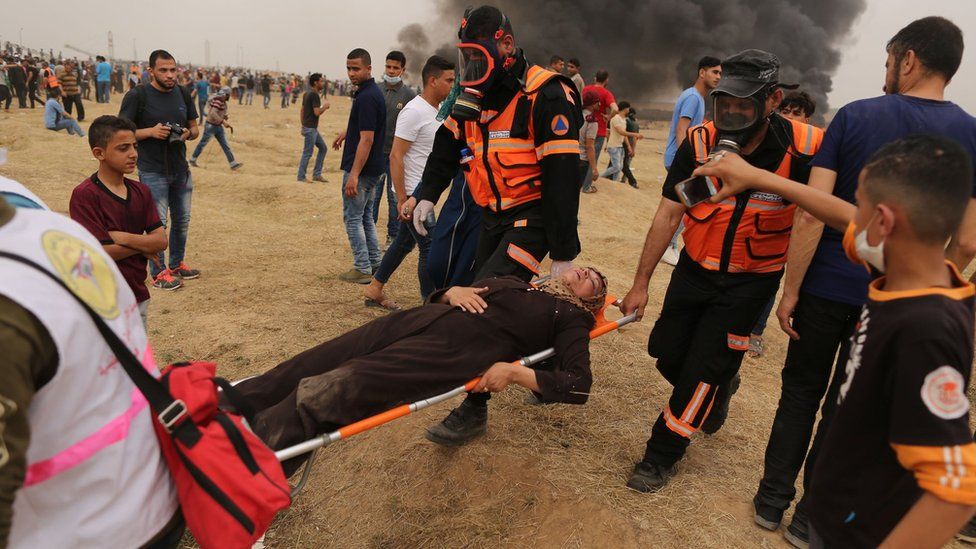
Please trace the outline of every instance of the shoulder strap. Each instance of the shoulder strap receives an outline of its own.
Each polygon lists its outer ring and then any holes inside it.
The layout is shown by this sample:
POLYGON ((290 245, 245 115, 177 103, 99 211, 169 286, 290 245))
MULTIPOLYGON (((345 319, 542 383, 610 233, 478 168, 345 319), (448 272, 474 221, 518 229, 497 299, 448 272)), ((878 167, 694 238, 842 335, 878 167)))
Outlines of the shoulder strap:
POLYGON ((688 129, 687 138, 693 147, 694 159, 697 164, 702 165, 708 162, 708 158, 709 152, 717 138, 717 134, 714 130, 714 126, 712 122, 707 122, 700 125, 688 129))
POLYGON ((187 413, 185 404, 180 400, 174 399, 160 381, 150 374, 128 348, 89 305, 70 289, 62 280, 40 265, 30 259, 0 250, 0 256, 27 265, 42 273, 66 290, 82 307, 89 315, 127 374, 155 411, 161 424, 171 432, 178 422, 182 425, 188 424, 193 425, 192 421, 179 422, 187 413))
POLYGON ((147 102, 147 93, 144 84, 139 84, 134 87, 136 92, 137 100, 137 117, 141 117, 142 114, 145 109, 145 106, 147 102))

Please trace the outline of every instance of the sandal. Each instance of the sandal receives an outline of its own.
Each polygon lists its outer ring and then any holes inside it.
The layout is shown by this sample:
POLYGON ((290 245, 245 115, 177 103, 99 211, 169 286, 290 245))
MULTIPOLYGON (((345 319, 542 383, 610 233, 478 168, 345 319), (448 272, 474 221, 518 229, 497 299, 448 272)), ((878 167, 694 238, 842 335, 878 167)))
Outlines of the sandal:
POLYGON ((748 356, 751 358, 757 358, 762 356, 764 352, 763 341, 762 336, 756 335, 751 335, 750 338, 748 352, 748 356))
POLYGON ((370 298, 364 298, 364 306, 368 308, 380 308, 385 309, 389 311, 398 311, 402 309, 402 307, 394 301, 390 299, 386 299, 381 302, 370 298))
POLYGON ((598 189, 594 186, 592 186, 587 189, 583 189, 582 192, 588 194, 596 193, 598 189))

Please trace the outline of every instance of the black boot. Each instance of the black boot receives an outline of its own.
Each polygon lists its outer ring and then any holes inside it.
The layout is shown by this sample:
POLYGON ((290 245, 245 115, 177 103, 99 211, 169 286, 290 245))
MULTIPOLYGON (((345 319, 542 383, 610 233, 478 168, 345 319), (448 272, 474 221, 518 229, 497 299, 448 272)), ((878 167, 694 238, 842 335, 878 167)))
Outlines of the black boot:
POLYGON ((710 435, 716 433, 723 426, 728 414, 731 399, 739 387, 740 383, 740 377, 737 372, 727 385, 720 387, 715 397, 715 402, 712 409, 701 425, 701 431, 710 435))
POLYGON ((668 466, 662 466, 652 462, 642 461, 636 464, 633 472, 626 485, 629 488, 640 492, 649 493, 653 493, 663 488, 676 473, 676 469, 674 465, 668 466))
POLYGON ((480 403, 473 403, 470 397, 456 408, 441 422, 428 428, 425 436, 429 441, 446 446, 460 446, 475 438, 484 434, 487 426, 487 406, 480 403))

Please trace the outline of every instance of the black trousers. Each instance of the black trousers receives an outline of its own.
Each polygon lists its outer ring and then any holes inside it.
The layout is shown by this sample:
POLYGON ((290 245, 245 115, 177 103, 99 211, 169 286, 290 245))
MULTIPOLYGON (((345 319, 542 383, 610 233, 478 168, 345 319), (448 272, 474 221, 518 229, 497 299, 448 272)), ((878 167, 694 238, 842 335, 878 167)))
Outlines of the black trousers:
POLYGON ((25 84, 21 82, 12 83, 18 100, 18 108, 27 108, 27 89, 25 84))
POLYGON ((631 170, 631 163, 633 157, 626 153, 625 151, 623 164, 622 171, 623 176, 631 186, 637 187, 637 181, 631 170))
POLYGON ((12 95, 10 89, 5 85, 0 84, 0 103, 4 103, 4 109, 8 111, 12 101, 12 95))
MULTIPOLYGON (((816 456, 834 407, 841 376, 837 375, 848 359, 851 337, 855 330, 862 307, 801 293, 793 318, 793 326, 800 335, 800 340, 790 340, 782 375, 782 391, 765 454, 764 473, 754 500, 756 506, 765 506, 782 512, 788 509, 796 494, 795 481, 805 460, 804 488, 808 486, 816 456), (818 409, 823 398, 822 417, 812 448, 810 442, 818 409), (831 383, 831 371, 835 374, 831 383)), ((805 516, 801 509, 806 503, 797 506, 797 516, 805 516)))
MULTIPOLYGON (((483 208, 483 224, 475 260, 476 280, 494 276, 503 276, 514 275, 526 281, 530 281, 539 274, 538 265, 550 250, 541 214, 541 205, 533 204, 526 207, 518 208, 511 212, 494 213, 487 208, 483 208)), ((490 393, 468 393, 466 400, 471 403, 484 406, 491 397, 490 393)))
POLYGON ((28 97, 30 100, 31 108, 35 108, 35 104, 38 103, 43 107, 45 102, 38 95, 38 87, 36 83, 32 83, 28 88, 28 97))
POLYGON ((657 369, 673 387, 669 400, 654 424, 651 437, 647 442, 644 461, 664 466, 671 466, 683 457, 692 436, 706 419, 717 396, 728 390, 729 383, 737 374, 748 345, 750 332, 770 298, 777 290, 782 272, 763 274, 746 273, 724 274, 703 268, 682 252, 669 284, 660 316, 655 324, 648 341, 648 354, 657 359, 657 369))
POLYGON ((64 106, 65 110, 68 114, 72 114, 73 105, 77 106, 77 115, 76 117, 78 122, 82 122, 85 117, 85 112, 81 96, 80 94, 64 95, 64 106))

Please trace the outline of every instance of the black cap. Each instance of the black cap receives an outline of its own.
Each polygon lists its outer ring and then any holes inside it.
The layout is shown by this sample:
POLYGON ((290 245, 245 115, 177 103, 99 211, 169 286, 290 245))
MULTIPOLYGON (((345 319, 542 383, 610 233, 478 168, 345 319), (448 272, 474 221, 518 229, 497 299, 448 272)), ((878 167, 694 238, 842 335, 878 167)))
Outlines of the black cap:
POLYGON ((747 49, 721 61, 722 74, 718 85, 711 93, 723 93, 742 98, 753 96, 763 88, 778 84, 780 62, 778 57, 771 53, 754 49, 747 49))

